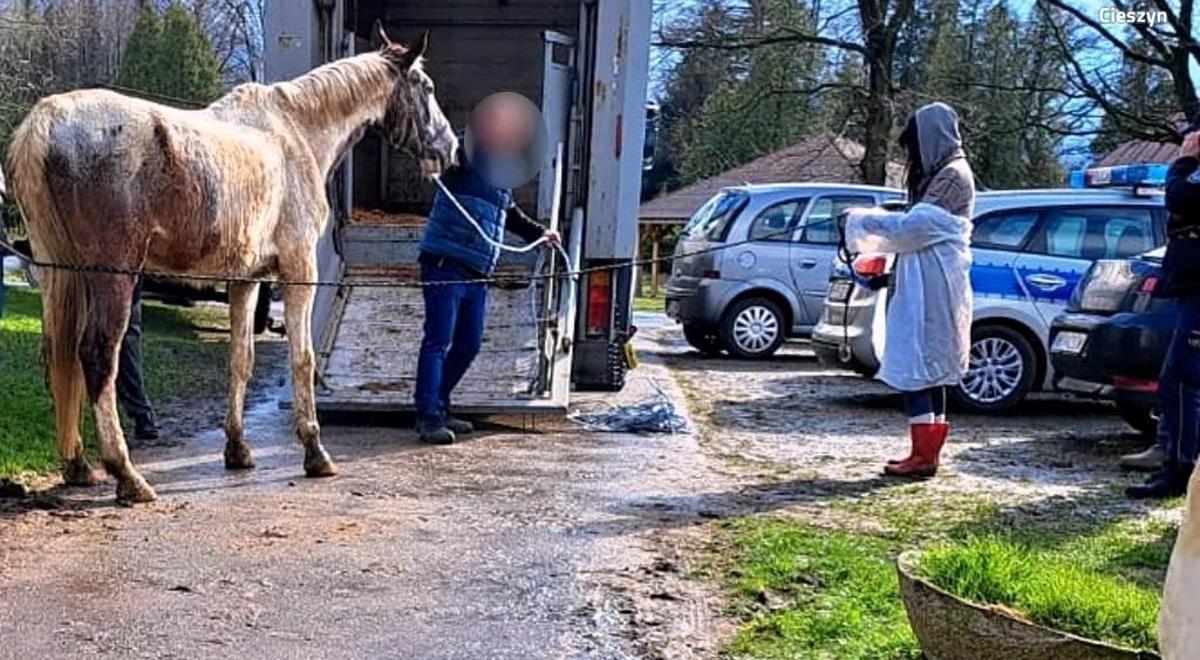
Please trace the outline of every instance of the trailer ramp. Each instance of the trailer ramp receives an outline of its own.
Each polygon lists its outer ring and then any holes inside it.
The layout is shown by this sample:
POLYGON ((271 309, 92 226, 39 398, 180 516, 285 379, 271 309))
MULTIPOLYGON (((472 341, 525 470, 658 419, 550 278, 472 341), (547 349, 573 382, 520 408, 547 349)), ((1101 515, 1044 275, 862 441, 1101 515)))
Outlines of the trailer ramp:
MULTIPOLYGON (((339 292, 320 336, 317 405, 324 412, 411 410, 424 318, 423 289, 412 285, 419 282, 418 249, 424 217, 357 211, 343 230, 342 249, 344 263, 339 292), (397 286, 353 286, 359 282, 394 282, 397 286)), ((567 408, 566 383, 555 383, 570 376, 561 366, 571 345, 566 331, 572 313, 569 293, 554 280, 532 277, 539 260, 537 253, 519 255, 505 254, 495 276, 501 283, 489 287, 483 349, 455 392, 454 405, 462 413, 560 412, 567 408)))

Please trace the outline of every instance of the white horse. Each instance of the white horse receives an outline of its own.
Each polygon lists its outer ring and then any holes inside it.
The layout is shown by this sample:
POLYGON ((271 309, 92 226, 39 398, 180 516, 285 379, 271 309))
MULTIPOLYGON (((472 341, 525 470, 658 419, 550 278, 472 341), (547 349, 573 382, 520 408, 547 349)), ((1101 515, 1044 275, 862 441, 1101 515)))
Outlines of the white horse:
MULTIPOLYGON (((330 213, 324 186, 330 172, 372 124, 382 128, 392 144, 423 160, 451 163, 458 142, 435 98, 432 81, 421 66, 429 35, 412 48, 396 44, 380 29, 382 49, 324 65, 296 79, 271 85, 246 84, 202 110, 181 110, 103 90, 84 90, 43 98, 14 133, 6 166, 16 200, 25 211, 34 257, 40 261, 230 277, 278 274, 284 281, 311 282, 318 277, 315 246, 330 213)), ((42 269, 44 349, 65 481, 70 484, 92 484, 93 471, 84 459, 79 424, 85 390, 92 405, 103 466, 117 479, 117 499, 124 503, 151 501, 156 494, 130 462, 117 412, 115 390, 118 349, 128 321, 134 279, 133 275, 42 269)), ((293 383, 295 430, 305 449, 304 470, 309 477, 333 476, 337 469, 321 444, 314 402, 314 354, 310 321, 315 290, 313 286, 283 286, 293 383)), ((227 469, 253 468, 252 455, 244 439, 243 400, 253 364, 252 315, 258 284, 234 282, 230 286, 231 329, 229 403, 224 457, 227 469)))

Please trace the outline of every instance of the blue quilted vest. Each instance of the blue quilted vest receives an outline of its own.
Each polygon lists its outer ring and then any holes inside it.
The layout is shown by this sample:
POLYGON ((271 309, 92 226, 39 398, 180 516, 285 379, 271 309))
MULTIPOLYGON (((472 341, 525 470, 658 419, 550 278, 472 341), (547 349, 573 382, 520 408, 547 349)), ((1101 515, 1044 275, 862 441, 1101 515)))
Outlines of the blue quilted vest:
MULTIPOLYGON (((489 244, 438 187, 420 245, 420 250, 424 253, 457 261, 479 275, 490 276, 493 272, 500 255, 499 249, 489 244)), ((506 210, 512 205, 512 191, 488 185, 463 159, 460 166, 450 169, 442 175, 442 182, 474 219, 489 237, 498 242, 504 239, 506 210)))

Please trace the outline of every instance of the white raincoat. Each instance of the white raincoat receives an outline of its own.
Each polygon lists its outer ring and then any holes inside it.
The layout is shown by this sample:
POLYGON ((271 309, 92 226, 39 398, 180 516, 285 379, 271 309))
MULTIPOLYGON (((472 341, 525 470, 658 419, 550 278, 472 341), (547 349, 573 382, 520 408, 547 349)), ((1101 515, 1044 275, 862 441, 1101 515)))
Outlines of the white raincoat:
POLYGON ((968 365, 972 316, 972 294, 969 275, 972 260, 969 245, 972 224, 966 217, 954 215, 934 204, 920 203, 905 213, 886 212, 879 209, 853 209, 847 218, 846 235, 848 248, 853 252, 895 254, 893 296, 887 306, 886 345, 878 378, 895 389, 911 391, 958 384, 968 365))

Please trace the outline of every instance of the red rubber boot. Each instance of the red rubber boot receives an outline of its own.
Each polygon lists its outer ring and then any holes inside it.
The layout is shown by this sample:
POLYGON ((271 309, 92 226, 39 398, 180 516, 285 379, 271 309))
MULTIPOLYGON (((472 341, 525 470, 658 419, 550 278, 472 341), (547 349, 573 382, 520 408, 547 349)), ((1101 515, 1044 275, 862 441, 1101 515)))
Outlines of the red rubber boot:
POLYGON ((886 466, 892 466, 908 462, 912 460, 916 452, 915 441, 915 432, 912 430, 914 425, 910 425, 910 451, 903 459, 888 459, 886 466))
MULTIPOLYGON (((942 442, 944 443, 948 437, 950 429, 950 426, 948 422, 938 422, 933 425, 939 427, 939 432, 942 438, 942 442)), ((892 466, 912 460, 914 454, 912 449, 910 449, 910 453, 903 459, 890 459, 887 461, 887 465, 892 466)), ((912 435, 910 431, 910 436, 912 435)))
POLYGON ((949 424, 917 424, 911 425, 911 430, 913 446, 913 456, 907 460, 896 464, 886 466, 884 472, 888 476, 915 478, 927 478, 935 475, 938 467, 940 452, 948 436, 949 424))

